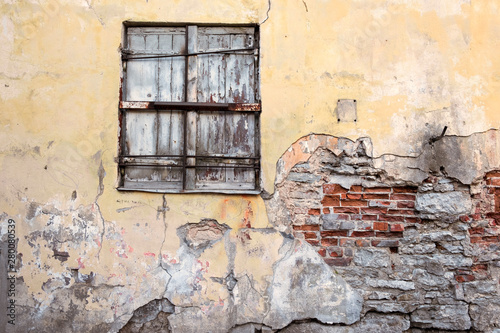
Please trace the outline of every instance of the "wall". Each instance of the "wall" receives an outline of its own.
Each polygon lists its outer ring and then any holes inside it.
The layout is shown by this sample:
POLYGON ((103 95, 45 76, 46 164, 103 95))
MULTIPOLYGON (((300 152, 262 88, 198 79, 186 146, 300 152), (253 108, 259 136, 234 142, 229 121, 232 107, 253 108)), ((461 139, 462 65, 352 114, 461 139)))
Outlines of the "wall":
MULTIPOLYGON (((498 286, 498 173, 500 169, 498 128, 499 32, 496 26, 497 1, 395 1, 288 0, 252 1, 214 0, 80 1, 48 0, 40 2, 5 1, 1 4, 0 103, 2 113, 0 139, 3 144, 0 155, 2 265, 8 263, 9 230, 16 239, 15 296, 1 301, 16 300, 14 328, 2 314, 0 324, 10 331, 119 332, 171 330, 175 332, 197 331, 202 326, 208 331, 252 332, 256 330, 313 331, 461 330, 492 331, 500 328, 498 286), (120 45, 124 20, 166 22, 259 23, 261 36, 262 152, 262 195, 169 195, 117 191, 118 105, 120 86, 120 45), (336 101, 342 99, 357 99, 357 122, 338 122, 336 101), (439 137, 446 125, 446 137, 439 137)), ((12 287, 2 272, 2 294, 12 287)))

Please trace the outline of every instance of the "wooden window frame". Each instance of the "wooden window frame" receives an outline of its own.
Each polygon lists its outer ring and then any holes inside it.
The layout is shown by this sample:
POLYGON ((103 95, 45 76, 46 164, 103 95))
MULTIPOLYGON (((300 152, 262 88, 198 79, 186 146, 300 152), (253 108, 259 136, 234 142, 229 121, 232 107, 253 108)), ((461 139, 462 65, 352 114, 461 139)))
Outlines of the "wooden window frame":
POLYGON ((156 24, 136 22, 125 22, 124 26, 122 60, 123 69, 119 108, 119 121, 120 125, 118 158, 119 182, 117 189, 121 191, 139 191, 163 193, 213 193, 236 194, 257 194, 261 193, 260 178, 260 114, 261 110, 260 93, 259 52, 259 26, 254 24, 229 25, 189 23, 183 24, 156 24), (138 59, 127 47, 128 28, 132 27, 146 28, 151 27, 169 28, 174 27, 185 27, 185 49, 182 54, 171 55, 154 54, 150 57, 183 57, 185 61, 184 74, 184 101, 127 101, 124 92, 127 87, 127 77, 126 70, 128 59, 138 59), (197 62, 197 56, 215 53, 234 54, 253 51, 254 61, 253 68, 255 72, 253 82, 255 101, 251 103, 217 103, 197 102, 197 89, 196 85, 199 77, 196 72, 197 62), (127 155, 126 139, 127 140, 126 120, 128 112, 156 112, 157 115, 166 111, 178 112, 182 113, 183 139, 182 154, 166 155, 127 155), (227 115, 234 114, 247 114, 253 117, 253 156, 239 156, 219 154, 197 154, 196 132, 197 123, 200 113, 214 113, 227 115), (198 52, 197 45, 198 41, 197 31, 198 27, 220 28, 229 27, 241 28, 250 27, 254 29, 255 42, 252 48, 236 49, 228 49, 224 51, 210 52, 198 52), (177 188, 169 188, 157 187, 154 183, 140 182, 132 186, 131 182, 125 183, 125 168, 135 167, 163 168, 178 168, 182 170, 182 186, 177 188), (231 188, 228 182, 213 183, 210 188, 196 188, 196 171, 203 168, 214 169, 244 170, 253 173, 253 183, 243 184, 246 188, 231 188), (174 165, 170 164, 169 158, 176 159, 181 162, 174 165), (209 164, 198 165, 200 159, 209 164))

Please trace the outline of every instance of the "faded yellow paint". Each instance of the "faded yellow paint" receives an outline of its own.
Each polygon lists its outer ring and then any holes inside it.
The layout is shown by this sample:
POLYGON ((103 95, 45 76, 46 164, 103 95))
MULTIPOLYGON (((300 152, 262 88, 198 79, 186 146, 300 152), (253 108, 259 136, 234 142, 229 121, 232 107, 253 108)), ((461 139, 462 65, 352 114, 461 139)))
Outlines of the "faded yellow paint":
MULTIPOLYGON (((263 200, 260 196, 159 194, 117 191, 117 155, 118 111, 121 66, 120 51, 124 21, 153 22, 260 23, 260 72, 263 109, 261 123, 263 188, 273 193, 277 160, 285 153, 286 170, 309 157, 312 151, 287 148, 301 137, 313 133, 355 138, 366 136, 372 138, 374 155, 391 153, 408 156, 419 155, 423 140, 439 135, 444 126, 448 126, 447 134, 466 135, 498 127, 500 120, 500 57, 500 30, 498 26, 498 3, 494 1, 436 1, 258 0, 209 0, 87 1, 48 0, 40 2, 4 1, 0 7, 0 129, 0 182, 2 186, 1 212, 17 220, 18 252, 24 254, 20 273, 29 292, 39 301, 48 301, 51 295, 40 291, 52 275, 69 275, 72 268, 83 274, 95 274, 97 280, 116 285, 138 285, 129 294, 136 300, 153 287, 156 296, 163 292, 161 284, 148 286, 159 264, 177 265, 180 242, 176 232, 180 226, 209 218, 231 227, 230 239, 237 244, 237 262, 258 271, 263 259, 253 256, 241 241, 246 231, 240 229, 270 227, 263 200), (92 212, 93 220, 83 229, 93 233, 91 241, 78 240, 60 245, 39 235, 31 246, 25 239, 37 231, 67 229, 68 236, 79 230, 73 223, 85 206, 92 212), (337 122, 336 103, 339 98, 357 99, 357 123, 337 122), (51 206, 63 213, 53 221, 41 210, 51 206), (68 252, 69 258, 65 263, 54 257, 54 249, 68 252), (100 194, 98 172, 101 164, 106 173, 100 194), (31 203, 39 207, 28 217, 31 203)), ((210 262, 210 276, 221 276, 227 268, 227 250, 220 242, 199 260, 210 262)), ((272 236, 251 233, 252 240, 260 250, 272 236)), ((275 258, 280 244, 273 244, 269 252, 275 258)), ((210 289, 214 303, 220 290, 210 289)), ((319 142, 323 146, 336 146, 334 142, 319 142)), ((261 276, 272 275, 267 266, 261 276)), ((142 305, 131 302, 130 309, 142 305)))

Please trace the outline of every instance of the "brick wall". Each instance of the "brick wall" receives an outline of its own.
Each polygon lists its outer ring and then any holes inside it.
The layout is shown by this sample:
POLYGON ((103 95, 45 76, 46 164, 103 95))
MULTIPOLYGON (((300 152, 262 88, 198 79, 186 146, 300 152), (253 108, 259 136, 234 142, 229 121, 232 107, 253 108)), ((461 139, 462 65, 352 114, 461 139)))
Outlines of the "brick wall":
POLYGON ((399 245, 399 240, 402 236, 406 225, 420 222, 415 210, 415 195, 418 188, 406 186, 402 187, 365 187, 358 185, 353 185, 348 190, 337 184, 327 184, 322 184, 322 198, 318 205, 308 209, 308 214, 315 216, 320 216, 316 224, 298 225, 293 226, 294 234, 300 238, 303 236, 306 241, 316 248, 319 254, 324 257, 326 262, 333 266, 346 266, 351 262, 355 247, 366 247, 389 248, 392 252, 396 252, 399 245))

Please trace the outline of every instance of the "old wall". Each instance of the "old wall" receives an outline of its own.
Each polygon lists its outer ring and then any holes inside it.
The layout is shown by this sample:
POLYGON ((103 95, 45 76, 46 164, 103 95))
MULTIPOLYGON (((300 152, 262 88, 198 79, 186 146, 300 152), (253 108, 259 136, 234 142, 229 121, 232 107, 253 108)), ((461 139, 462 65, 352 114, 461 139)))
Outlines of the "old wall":
POLYGON ((345 331, 431 329, 491 331, 500 328, 498 286, 498 193, 499 147, 498 52, 497 1, 412 1, 272 0, 266 1, 207 0, 88 1, 49 0, 43 1, 4 1, 0 6, 0 141, 2 145, 0 156, 2 265, 8 265, 9 234, 15 241, 15 266, 9 275, 2 273, 2 297, 13 287, 8 278, 13 276, 15 295, 0 299, 3 308, 15 299, 15 327, 7 322, 13 318, 2 315, 0 324, 9 330, 82 332, 197 331, 252 332, 257 329, 300 331, 345 331), (120 86, 120 46, 124 20, 150 22, 260 23, 262 180, 263 196, 158 194, 117 191, 118 109, 120 86), (357 99, 357 121, 338 122, 337 99, 357 99), (445 138, 439 138, 444 126, 448 127, 445 138))

